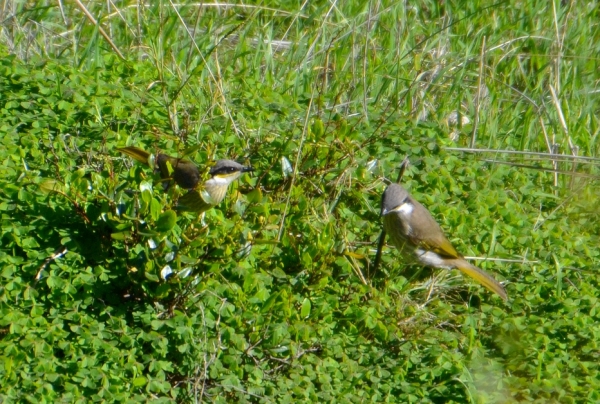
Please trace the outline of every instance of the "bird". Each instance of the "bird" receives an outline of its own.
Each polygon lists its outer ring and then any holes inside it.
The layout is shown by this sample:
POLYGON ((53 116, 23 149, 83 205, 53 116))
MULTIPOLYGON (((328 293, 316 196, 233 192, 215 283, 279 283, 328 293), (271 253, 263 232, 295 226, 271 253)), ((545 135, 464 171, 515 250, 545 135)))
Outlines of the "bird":
POLYGON ((491 291, 497 294, 505 301, 509 298, 504 287, 489 274, 465 260, 457 251, 446 237, 442 229, 425 207, 411 196, 405 188, 398 184, 392 183, 387 187, 382 196, 381 211, 384 230, 390 236, 391 242, 400 252, 404 256, 413 262, 417 262, 424 266, 447 269, 458 269, 464 274, 472 278, 491 291))
MULTIPOLYGON (((199 186, 201 176, 197 166, 189 160, 174 157, 159 153, 156 158, 156 162, 163 180, 173 179, 177 185, 189 191, 177 200, 177 210, 195 212, 200 214, 219 204, 224 198, 230 184, 246 172, 255 171, 251 166, 245 166, 234 161, 226 159, 218 160, 209 171, 209 179, 199 186)), ((128 155, 136 160, 151 166, 150 158, 151 154, 135 146, 130 146, 116 149, 128 155)))

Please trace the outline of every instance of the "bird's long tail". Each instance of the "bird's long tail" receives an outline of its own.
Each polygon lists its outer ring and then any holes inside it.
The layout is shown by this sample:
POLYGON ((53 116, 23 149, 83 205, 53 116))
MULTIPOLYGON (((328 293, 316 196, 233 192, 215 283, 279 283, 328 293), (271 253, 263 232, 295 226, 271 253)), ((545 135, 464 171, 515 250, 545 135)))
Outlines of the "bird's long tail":
POLYGON ((134 146, 126 146, 128 147, 117 148, 117 150, 127 155, 140 162, 145 164, 150 165, 149 161, 150 153, 139 148, 134 146))
POLYGON ((484 271, 463 259, 457 259, 453 265, 458 269, 464 274, 472 278, 485 287, 500 296, 505 302, 508 298, 507 294, 503 286, 490 275, 484 271))

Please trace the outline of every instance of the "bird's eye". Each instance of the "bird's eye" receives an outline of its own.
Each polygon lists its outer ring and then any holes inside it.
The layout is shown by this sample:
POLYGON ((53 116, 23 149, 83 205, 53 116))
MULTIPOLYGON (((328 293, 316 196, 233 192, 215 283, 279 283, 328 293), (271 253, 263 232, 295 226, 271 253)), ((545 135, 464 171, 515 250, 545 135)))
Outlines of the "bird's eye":
POLYGON ((234 172, 235 170, 235 168, 231 167, 229 169, 230 172, 234 172))

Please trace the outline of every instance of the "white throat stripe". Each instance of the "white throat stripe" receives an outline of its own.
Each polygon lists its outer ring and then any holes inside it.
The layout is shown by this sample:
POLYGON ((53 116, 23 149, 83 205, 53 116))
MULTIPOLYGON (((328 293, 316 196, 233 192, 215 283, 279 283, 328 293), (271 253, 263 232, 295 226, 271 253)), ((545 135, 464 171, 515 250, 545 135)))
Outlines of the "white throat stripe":
POLYGON ((407 216, 411 214, 414 208, 413 205, 408 202, 404 202, 404 203, 400 205, 392 210, 393 212, 397 212, 407 216))

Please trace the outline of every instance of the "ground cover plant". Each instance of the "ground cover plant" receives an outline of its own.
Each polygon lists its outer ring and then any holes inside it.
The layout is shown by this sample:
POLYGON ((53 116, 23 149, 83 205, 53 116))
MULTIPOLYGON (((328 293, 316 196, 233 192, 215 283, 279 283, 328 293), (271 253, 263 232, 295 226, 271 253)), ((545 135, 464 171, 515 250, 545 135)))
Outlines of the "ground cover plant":
POLYGON ((598 178, 600 6, 597 2, 325 2, 183 3, 10 1, 2 4, 0 32, 0 353, 0 396, 4 402, 264 402, 567 403, 600 401, 598 283, 598 178), (505 283, 509 298, 506 303, 454 271, 434 271, 406 265, 396 250, 384 246, 381 266, 373 268, 381 224, 378 205, 387 180, 395 180, 404 157, 410 161, 402 182, 434 215, 458 250, 505 283), (186 192, 174 186, 164 192, 159 176, 116 150, 129 145, 186 157, 204 168, 219 157, 233 159, 256 168, 232 186, 225 201, 203 217, 176 209, 177 198, 186 192))

